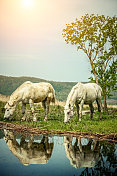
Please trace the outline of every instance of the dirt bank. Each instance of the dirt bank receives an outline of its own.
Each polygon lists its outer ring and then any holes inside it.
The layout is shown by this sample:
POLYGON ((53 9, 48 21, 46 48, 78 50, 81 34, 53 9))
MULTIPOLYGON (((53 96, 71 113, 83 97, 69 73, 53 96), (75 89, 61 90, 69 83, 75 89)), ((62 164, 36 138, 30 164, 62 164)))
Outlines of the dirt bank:
POLYGON ((10 123, 8 123, 0 121, 0 129, 5 129, 14 131, 15 133, 26 134, 38 135, 43 134, 48 134, 63 135, 71 135, 77 137, 81 137, 92 138, 96 140, 106 141, 109 142, 113 143, 117 143, 117 134, 96 134, 83 132, 67 131, 60 131, 50 130, 42 129, 44 130, 37 128, 29 127, 23 126, 25 125, 21 125, 10 123))
POLYGON ((7 102, 9 100, 10 96, 5 96, 7 95, 0 94, 0 101, 5 102, 7 102))

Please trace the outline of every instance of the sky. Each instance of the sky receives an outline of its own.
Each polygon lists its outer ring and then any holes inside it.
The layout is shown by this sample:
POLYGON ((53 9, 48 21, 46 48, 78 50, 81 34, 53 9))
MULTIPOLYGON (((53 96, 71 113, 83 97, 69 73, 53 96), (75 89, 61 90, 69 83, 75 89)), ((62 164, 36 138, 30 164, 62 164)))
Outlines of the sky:
POLYGON ((66 43, 62 35, 62 30, 65 28, 66 24, 73 22, 76 18, 80 19, 84 15, 87 13, 89 14, 96 14, 108 16, 112 16, 117 15, 117 0, 0 0, 0 75, 11 76, 28 76, 40 78, 48 80, 59 81, 69 81, 71 82, 88 81, 88 79, 91 75, 90 70, 90 64, 86 55, 81 51, 77 51, 77 47, 66 43))

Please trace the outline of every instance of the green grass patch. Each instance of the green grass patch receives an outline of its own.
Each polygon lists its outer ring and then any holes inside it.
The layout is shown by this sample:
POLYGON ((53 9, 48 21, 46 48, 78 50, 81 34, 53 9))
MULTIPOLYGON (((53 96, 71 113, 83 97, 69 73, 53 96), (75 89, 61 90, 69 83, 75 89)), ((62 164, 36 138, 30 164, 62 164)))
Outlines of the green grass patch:
MULTIPOLYGON (((117 109, 113 109, 109 110, 109 114, 105 113, 107 112, 102 112, 102 119, 103 120, 99 121, 99 116, 98 112, 94 113, 94 116, 92 120, 90 120, 90 114, 84 115, 83 114, 82 120, 80 123, 76 114, 71 119, 69 123, 65 124, 64 121, 64 108, 60 106, 50 106, 50 111, 49 116, 47 121, 44 121, 44 109, 43 111, 40 105, 36 105, 35 110, 36 110, 37 122, 33 122, 32 119, 32 115, 30 111, 27 112, 27 114, 28 120, 26 121, 21 122, 21 120, 20 120, 22 116, 21 111, 21 107, 19 104, 18 106, 15 113, 13 117, 14 119, 14 121, 6 121, 9 122, 17 124, 22 124, 28 127, 36 127, 40 129, 56 130, 65 131, 87 132, 90 133, 97 133, 104 134, 117 133, 117 109)), ((3 121, 4 119, 4 107, 5 103, 0 102, 0 120, 3 121)), ((29 111, 29 106, 27 106, 27 108, 29 111)), ((74 110, 75 111, 76 111, 75 107, 74 110)))

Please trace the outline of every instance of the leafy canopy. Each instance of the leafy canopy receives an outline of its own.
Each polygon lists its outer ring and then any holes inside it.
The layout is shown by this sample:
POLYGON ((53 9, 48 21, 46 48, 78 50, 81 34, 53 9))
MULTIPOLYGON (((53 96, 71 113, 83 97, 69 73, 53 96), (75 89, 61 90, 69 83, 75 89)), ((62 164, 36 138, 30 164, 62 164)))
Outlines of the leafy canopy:
POLYGON ((65 29, 63 29, 63 33, 62 34, 67 44, 70 43, 73 45, 76 45, 78 50, 80 49, 83 50, 86 55, 87 55, 91 65, 91 73, 93 73, 96 83, 101 85, 103 92, 103 96, 105 99, 105 103, 106 101, 106 96, 110 96, 111 94, 110 93, 113 88, 113 91, 116 87, 117 76, 116 71, 117 62, 116 58, 117 52, 117 18, 116 16, 112 17, 101 15, 102 16, 91 14, 92 15, 87 14, 84 16, 82 16, 80 20, 76 19, 75 21, 70 24, 67 24, 65 29))
MULTIPOLYGON (((114 53, 116 50, 117 52, 117 44, 115 40, 116 36, 115 23, 117 20, 117 18, 115 17, 105 17, 104 15, 98 16, 100 15, 95 16, 94 14, 88 15, 87 13, 84 17, 83 15, 80 20, 76 19, 75 22, 70 23, 72 24, 67 24, 65 29, 63 29, 63 33, 62 34, 67 44, 70 43, 73 45, 77 45, 77 49, 81 49, 87 54, 88 58, 92 60, 93 61, 96 59, 97 55, 104 51, 105 44, 108 42, 112 42, 111 43, 110 51, 114 53), (113 47, 114 45, 114 49, 113 47)), ((117 25, 116 26, 117 28, 117 25)))

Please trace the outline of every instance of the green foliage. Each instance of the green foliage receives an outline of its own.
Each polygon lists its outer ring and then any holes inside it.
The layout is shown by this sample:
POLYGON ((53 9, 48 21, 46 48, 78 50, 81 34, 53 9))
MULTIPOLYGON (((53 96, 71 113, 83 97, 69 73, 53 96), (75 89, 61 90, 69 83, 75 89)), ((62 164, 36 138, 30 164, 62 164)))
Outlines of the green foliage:
POLYGON ((100 15, 102 16, 91 14, 92 15, 85 14, 87 15, 82 16, 80 20, 76 19, 75 22, 70 23, 72 24, 67 24, 66 28, 64 29, 63 30, 63 37, 64 37, 66 42, 69 43, 71 43, 73 45, 77 45, 78 50, 79 49, 82 49, 87 55, 88 57, 92 57, 94 61, 96 58, 97 54, 101 53, 104 49, 104 45, 108 42, 111 42, 110 50, 111 54, 117 52, 117 26, 116 21, 117 23, 117 19, 114 15, 114 17, 105 17, 104 15, 100 15))
MULTIPOLYGON (((76 19, 75 22, 71 22, 73 23, 67 25, 65 29, 63 29, 63 37, 64 37, 67 44, 70 43, 73 45, 76 45, 78 50, 80 49, 83 50, 86 55, 87 55, 91 65, 91 72, 94 76, 95 80, 95 82, 101 85, 103 92, 104 99, 105 105, 106 107, 106 96, 110 96, 111 95, 111 91, 115 89, 116 87, 117 78, 116 71, 117 62, 116 58, 117 50, 117 18, 116 16, 112 17, 101 15, 102 16, 91 14, 92 15, 85 14, 80 20, 76 19)), ((91 81, 94 81, 91 76, 91 81)))
POLYGON ((26 81, 38 82, 42 82, 45 81, 45 80, 37 78, 29 77, 9 77, 0 75, 0 93, 6 95, 11 95, 14 90, 16 90, 16 88, 20 86, 20 85, 26 81))
MULTIPOLYGON (((103 55, 103 57, 101 57, 101 59, 96 62, 98 63, 95 63, 95 68, 98 80, 99 83, 102 89, 103 96, 108 96, 108 97, 112 96, 112 89, 113 91, 117 90, 117 74, 116 70, 117 66, 117 60, 110 62, 110 64, 106 66, 105 65, 106 59, 103 55)), ((90 77, 91 82, 94 82, 93 77, 90 77)))
POLYGON ((4 110, 5 103, 4 103, 0 101, 0 120, 3 120, 5 109, 4 110))
POLYGON ((67 25, 65 29, 63 29, 63 37, 64 37, 66 42, 69 43, 71 43, 73 45, 77 45, 78 50, 79 49, 82 49, 92 61, 94 61, 99 53, 101 53, 104 49, 104 45, 108 42, 108 38, 110 35, 110 42, 112 41, 114 46, 115 42, 115 39, 113 42, 113 34, 115 38, 115 36, 116 34, 114 29, 113 29, 115 26, 116 17, 105 17, 104 15, 100 15, 102 16, 91 14, 92 15, 85 14, 87 15, 82 16, 80 20, 76 19, 74 23, 73 21, 72 23, 67 25), (111 36, 110 34, 110 30, 112 34, 111 36), (113 33, 114 30, 114 34, 113 33))

